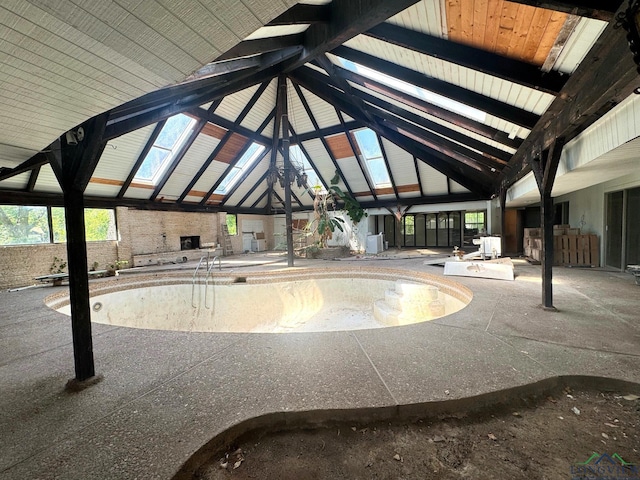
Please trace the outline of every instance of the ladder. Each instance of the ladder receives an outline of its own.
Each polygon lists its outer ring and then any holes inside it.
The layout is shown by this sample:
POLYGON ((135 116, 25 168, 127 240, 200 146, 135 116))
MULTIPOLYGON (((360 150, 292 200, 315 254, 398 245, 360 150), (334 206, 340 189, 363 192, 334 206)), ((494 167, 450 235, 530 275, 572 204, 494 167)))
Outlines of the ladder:
POLYGON ((227 256, 229 255, 233 255, 233 249, 230 235, 229 234, 228 227, 226 224, 222 224, 222 233, 224 238, 223 251, 223 255, 227 256))

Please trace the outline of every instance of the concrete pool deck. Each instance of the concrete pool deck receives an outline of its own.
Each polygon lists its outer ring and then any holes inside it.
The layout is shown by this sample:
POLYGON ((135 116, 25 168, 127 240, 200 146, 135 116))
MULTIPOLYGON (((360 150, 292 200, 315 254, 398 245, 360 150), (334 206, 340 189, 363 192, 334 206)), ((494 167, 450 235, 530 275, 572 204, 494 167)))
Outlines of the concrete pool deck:
MULTIPOLYGON (((98 384, 79 393, 67 393, 63 386, 74 374, 69 318, 45 307, 43 298, 66 287, 50 287, 0 293, 0 479, 169 479, 195 451, 219 433, 240 422, 266 413, 387 406, 463 398, 565 375, 603 376, 640 383, 640 290, 631 275, 597 269, 554 268, 554 303, 559 312, 545 312, 540 309, 540 268, 517 260, 515 282, 455 277, 475 293, 471 305, 455 314, 429 322, 400 327, 342 332, 271 334, 194 333, 144 330, 93 324, 96 371, 105 378, 98 384)), ((442 275, 442 267, 424 266, 420 257, 402 254, 403 258, 366 261, 384 268, 401 268, 442 275)), ((240 262, 231 268, 256 269, 282 269, 287 261, 267 264, 254 255, 247 266, 240 256, 227 260, 240 262)), ((322 268, 324 261, 296 259, 296 268, 322 268)))

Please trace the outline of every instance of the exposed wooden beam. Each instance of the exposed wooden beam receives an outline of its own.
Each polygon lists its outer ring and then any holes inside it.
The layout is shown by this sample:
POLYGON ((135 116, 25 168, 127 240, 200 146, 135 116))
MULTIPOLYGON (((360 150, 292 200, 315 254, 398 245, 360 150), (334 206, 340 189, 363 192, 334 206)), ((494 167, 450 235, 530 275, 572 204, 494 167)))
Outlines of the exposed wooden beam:
MULTIPOLYGON (((322 137, 331 136, 339 133, 344 130, 341 125, 333 125, 335 126, 326 127, 308 132, 298 134, 294 143, 299 144, 299 143, 315 139, 322 137)), ((350 131, 355 130, 361 128, 365 126, 365 122, 353 121, 345 121, 345 127, 350 131)))
MULTIPOLYGON (((365 88, 417 109, 422 112, 441 119, 470 131, 484 137, 495 141, 511 148, 517 149, 522 144, 522 140, 518 138, 511 139, 506 132, 496 129, 477 121, 417 98, 407 93, 405 93, 340 67, 336 67, 336 73, 344 78, 365 88)), ((361 89, 354 89, 355 94, 362 97, 361 89)))
POLYGON ((438 134, 474 149, 482 152, 490 159, 494 160, 496 163, 506 165, 512 155, 504 150, 494 147, 493 146, 440 124, 429 120, 419 115, 413 113, 360 90, 353 92, 368 103, 387 111, 405 120, 416 124, 430 131, 438 134))
MULTIPOLYGON (((390 180, 396 199, 399 199, 399 194, 397 186, 393 176, 393 174, 388 157, 386 153, 386 150, 383 143, 382 138, 379 134, 376 134, 377 138, 381 151, 384 163, 388 173, 390 180)), ((377 199, 374 194, 374 200, 378 200, 377 199)))
POLYGON ((561 90, 569 76, 555 71, 549 71, 545 73, 539 68, 529 63, 499 55, 491 52, 408 29, 389 23, 381 23, 364 33, 371 37, 433 57, 512 82, 555 95, 561 90))
POLYGON ((272 65, 261 67, 250 72, 236 72, 218 77, 196 81, 191 84, 180 85, 153 92, 109 111, 109 121, 103 137, 104 141, 115 138, 129 132, 160 121, 178 113, 182 113, 198 107, 206 103, 220 99, 226 96, 271 79, 281 71, 284 65, 290 62, 300 54, 301 48, 294 48, 274 53, 275 57, 272 65))
MULTIPOLYGON (((270 152, 270 149, 266 148, 255 161, 247 170, 243 172, 241 176, 230 190, 226 194, 224 199, 220 203, 221 206, 226 205, 228 200, 232 197, 237 190, 251 174, 255 169, 270 152)), ((253 192, 249 191, 248 193, 250 194, 253 192)))
POLYGON ((153 202, 158 196, 179 164, 195 141, 207 122, 204 120, 198 120, 194 126, 192 131, 189 133, 188 137, 173 156, 169 164, 166 168, 154 190, 150 198, 153 202))
MULTIPOLYGON (((453 178, 460 184, 482 196, 490 196, 490 181, 481 172, 471 171, 464 165, 454 161, 449 162, 436 158, 430 153, 419 142, 398 133, 385 126, 375 123, 367 126, 390 141, 429 164, 442 173, 453 178)), ((319 82, 305 70, 311 69, 299 69, 290 75, 295 85, 301 85, 329 103, 337 107, 355 119, 365 121, 363 113, 346 99, 341 92, 329 86, 324 82, 319 82)))
POLYGON ((117 195, 117 198, 121 198, 124 196, 137 172, 146 158, 166 123, 166 119, 159 122, 154 129, 151 135, 147 141, 144 147, 130 171, 117 195))
POLYGON ((25 190, 28 192, 33 192, 41 169, 41 165, 32 170, 25 190))
POLYGON ((621 4, 623 0, 509 0, 516 3, 553 10, 574 15, 606 21, 610 21, 614 19, 616 11, 621 4))
MULTIPOLYGON (((334 166, 335 170, 338 174, 349 194, 353 195, 351 188, 339 166, 335 157, 325 137, 319 137, 324 147, 334 166)), ((316 120, 304 95, 296 81, 294 81, 294 88, 306 112, 317 133, 320 129, 317 120, 316 120)))
POLYGON ((368 171, 363 163, 363 159, 361 157, 358 153, 359 148, 354 144, 354 140, 352 136, 350 131, 346 129, 345 121, 340 110, 336 109, 336 114, 338 117, 344 133, 346 137, 351 149, 360 169, 361 173, 365 179, 366 184, 375 201, 377 198, 375 191, 375 187, 373 186, 369 177, 368 171))
POLYGON ((414 155, 413 160, 417 179, 421 195, 425 194, 423 187, 417 159, 414 155))
POLYGON ((271 146, 271 138, 262 135, 248 128, 241 126, 236 121, 232 121, 214 113, 208 114, 201 107, 187 111, 190 113, 201 118, 206 119, 216 125, 232 131, 232 133, 237 133, 257 143, 267 146, 271 146))
POLYGON ((242 41, 217 58, 215 62, 241 57, 245 57, 262 54, 302 45, 304 40, 304 32, 296 34, 242 41))
MULTIPOLYGON (((391 114, 380 110, 374 107, 365 105, 358 97, 354 103, 353 98, 343 93, 342 101, 350 102, 354 109, 367 117, 362 119, 372 123, 384 124, 390 129, 409 137, 423 144, 432 155, 449 163, 453 159, 469 166, 475 171, 474 175, 484 174, 490 176, 492 182, 494 178, 496 170, 506 163, 482 155, 457 143, 427 131, 413 124, 391 114)), ((325 80, 321 74, 309 68, 301 68, 297 70, 304 74, 308 80, 313 82, 320 88, 324 88, 325 80)), ((335 88, 328 91, 339 92, 335 88)))
POLYGON ((48 163, 50 159, 48 157, 45 153, 39 152, 19 165, 13 168, 5 168, 7 167, 0 168, 0 181, 8 179, 20 174, 31 171, 44 165, 48 163))
POLYGON ((361 206, 366 209, 377 208, 393 208, 397 207, 399 203, 403 206, 408 207, 416 205, 423 205, 443 203, 468 202, 469 201, 485 200, 486 198, 473 193, 457 193, 459 194, 424 196, 398 199, 380 200, 373 202, 360 202, 361 206))
POLYGON ((331 11, 331 22, 327 24, 313 24, 304 33, 304 54, 290 65, 285 68, 285 72, 291 71, 318 56, 344 43, 348 40, 395 15, 416 3, 419 0, 334 0, 329 4, 331 11))
POLYGON ((240 200, 241 201, 237 202, 237 207, 241 207, 244 202, 253 194, 254 194, 259 185, 266 181, 267 176, 270 172, 268 170, 263 173, 263 174, 245 194, 240 200))
POLYGON ((416 71, 348 47, 342 46, 334 49, 331 53, 343 58, 404 81, 413 85, 443 96, 520 126, 531 129, 539 119, 538 115, 483 95, 432 77, 428 77, 421 73, 416 71))
MULTIPOLYGON (((542 116, 511 160, 495 186, 496 194, 501 187, 508 188, 530 171, 533 159, 542 151, 547 150, 556 139, 562 137, 567 142, 574 138, 631 94, 639 84, 637 70, 628 46, 625 30, 611 23, 606 28, 569 80, 558 97, 553 102, 542 116)), ((620 8, 621 13, 627 8, 625 3, 620 8)))
POLYGON ((307 24, 328 23, 331 19, 331 9, 330 5, 321 5, 301 4, 299 3, 294 5, 288 10, 268 23, 267 26, 293 25, 302 24, 307 24))
MULTIPOLYGON (((319 171, 315 163, 312 158, 309 154, 301 140, 299 135, 297 135, 291 123, 289 126, 291 134, 292 134, 294 143, 297 144, 300 149, 305 156, 307 160, 325 189, 328 191, 329 185, 322 176, 319 171)), ((336 134, 340 132, 339 131, 332 133, 332 134, 336 134)), ((308 195, 313 196, 310 191, 308 195)))

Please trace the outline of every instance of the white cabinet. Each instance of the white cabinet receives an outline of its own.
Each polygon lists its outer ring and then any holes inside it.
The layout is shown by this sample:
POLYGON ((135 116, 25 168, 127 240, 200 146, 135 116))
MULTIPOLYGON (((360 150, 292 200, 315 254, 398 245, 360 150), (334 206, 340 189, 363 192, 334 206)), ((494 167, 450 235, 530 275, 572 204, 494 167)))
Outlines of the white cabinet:
POLYGON ((251 250, 255 252, 267 251, 266 250, 266 239, 253 239, 251 243, 251 250))

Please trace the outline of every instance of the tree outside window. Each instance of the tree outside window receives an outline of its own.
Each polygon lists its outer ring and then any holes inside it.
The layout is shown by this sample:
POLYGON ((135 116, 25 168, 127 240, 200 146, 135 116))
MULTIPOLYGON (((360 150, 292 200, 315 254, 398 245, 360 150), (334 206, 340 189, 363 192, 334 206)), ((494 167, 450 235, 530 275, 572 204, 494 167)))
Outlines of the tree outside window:
POLYGON ((226 214, 226 223, 229 235, 237 235, 237 215, 233 214, 226 214))

